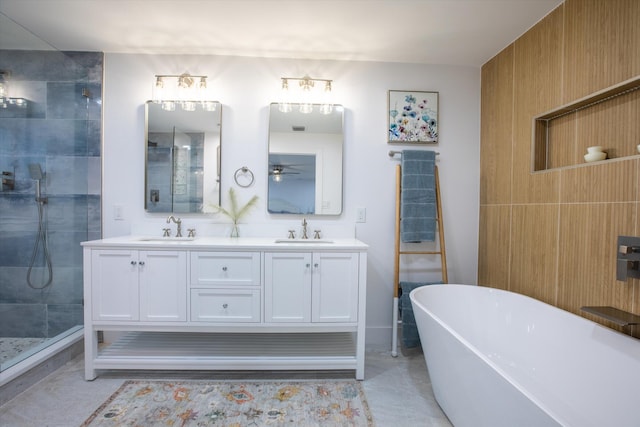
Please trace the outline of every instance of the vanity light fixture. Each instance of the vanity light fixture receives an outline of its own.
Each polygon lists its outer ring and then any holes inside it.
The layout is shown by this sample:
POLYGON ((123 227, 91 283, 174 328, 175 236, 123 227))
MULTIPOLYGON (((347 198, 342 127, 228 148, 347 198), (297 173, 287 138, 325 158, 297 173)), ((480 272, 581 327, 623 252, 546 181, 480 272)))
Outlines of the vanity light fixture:
POLYGON ((312 112, 314 107, 313 101, 321 100, 319 111, 323 114, 328 114, 332 112, 334 106, 329 102, 329 98, 332 88, 332 80, 324 79, 315 79, 306 75, 300 78, 282 77, 282 100, 279 104, 279 111, 286 113, 292 111, 291 99, 292 99, 290 92, 289 81, 298 81, 300 89, 296 97, 300 105, 299 109, 301 113, 307 114, 312 112), (324 87, 323 92, 319 96, 314 94, 315 82, 324 82, 324 87))
POLYGON ((184 111, 195 111, 199 104, 206 111, 215 111, 217 103, 207 100, 207 75, 192 75, 188 73, 184 73, 180 75, 155 75, 155 85, 154 83, 152 102, 161 104, 161 108, 166 111, 174 111, 177 103, 184 111), (170 80, 174 84, 167 84, 170 80))

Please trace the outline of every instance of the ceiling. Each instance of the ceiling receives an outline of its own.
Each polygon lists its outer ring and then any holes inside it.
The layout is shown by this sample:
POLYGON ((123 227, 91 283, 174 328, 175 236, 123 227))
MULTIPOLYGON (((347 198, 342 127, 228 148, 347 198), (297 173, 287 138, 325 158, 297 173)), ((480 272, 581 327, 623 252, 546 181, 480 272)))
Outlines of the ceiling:
POLYGON ((480 66, 517 38, 562 2, 561 0, 0 0, 0 49, 46 49, 161 54, 202 54, 288 58, 350 60, 480 66))

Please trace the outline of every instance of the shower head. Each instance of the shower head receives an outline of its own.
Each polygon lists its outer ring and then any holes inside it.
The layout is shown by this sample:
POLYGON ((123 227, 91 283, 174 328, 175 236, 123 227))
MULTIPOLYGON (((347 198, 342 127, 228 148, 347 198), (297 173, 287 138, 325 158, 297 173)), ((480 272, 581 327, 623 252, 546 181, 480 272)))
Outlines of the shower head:
POLYGON ((29 164, 29 170, 31 177, 31 179, 36 180, 42 180, 43 178, 43 173, 41 167, 39 163, 32 163, 34 164, 29 164))

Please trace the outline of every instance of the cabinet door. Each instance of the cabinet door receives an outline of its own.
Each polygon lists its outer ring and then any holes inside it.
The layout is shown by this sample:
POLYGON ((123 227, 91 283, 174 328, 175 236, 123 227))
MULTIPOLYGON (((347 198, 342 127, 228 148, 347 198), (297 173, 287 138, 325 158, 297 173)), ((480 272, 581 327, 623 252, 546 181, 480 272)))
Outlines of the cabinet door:
POLYGON ((358 267, 359 255, 355 253, 313 253, 312 322, 356 322, 358 309, 358 267))
POLYGON ((265 322, 309 322, 311 318, 311 253, 279 253, 265 253, 265 322))
POLYGON ((186 251, 140 251, 139 256, 140 311, 140 321, 186 321, 187 303, 187 274, 186 251))
POLYGON ((130 321, 139 319, 138 268, 137 251, 127 250, 92 250, 91 271, 92 295, 92 320, 130 321))

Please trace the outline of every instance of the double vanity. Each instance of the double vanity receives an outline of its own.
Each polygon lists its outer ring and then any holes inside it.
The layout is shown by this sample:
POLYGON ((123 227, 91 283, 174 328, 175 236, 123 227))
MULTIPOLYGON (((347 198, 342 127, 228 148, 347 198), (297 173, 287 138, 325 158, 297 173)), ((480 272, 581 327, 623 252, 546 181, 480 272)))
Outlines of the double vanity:
MULTIPOLYGON (((355 239, 323 239, 318 229, 298 240, 291 229, 291 239, 188 237, 172 237, 166 228, 164 237, 131 236, 83 242, 84 272, 85 379, 95 379, 99 370, 131 369, 188 370, 354 370, 356 379, 364 379, 364 365, 367 245, 355 239), (105 330, 108 343, 99 343, 98 336, 105 330)), ((164 103, 150 102, 145 105, 145 210, 152 214, 167 214, 180 227, 173 214, 208 214, 221 204, 221 103, 211 102, 210 108, 193 111, 164 109, 164 103)), ((314 106, 311 111, 294 108, 283 112, 278 104, 270 105, 269 148, 267 207, 268 214, 327 215, 336 216, 342 214, 343 107, 334 104, 327 113, 314 106)), ((236 185, 245 189, 253 184, 254 173, 242 166, 233 174, 236 185), (238 180, 238 173, 250 175, 249 181, 238 180)))
POLYGON ((156 238, 140 236, 129 236, 83 242, 84 265, 85 379, 91 380, 97 377, 97 370, 114 369, 209 370, 354 370, 356 379, 364 379, 364 364, 367 245, 355 239, 307 240, 267 238, 156 238), (108 344, 98 344, 98 331, 113 331, 117 339, 108 344))

